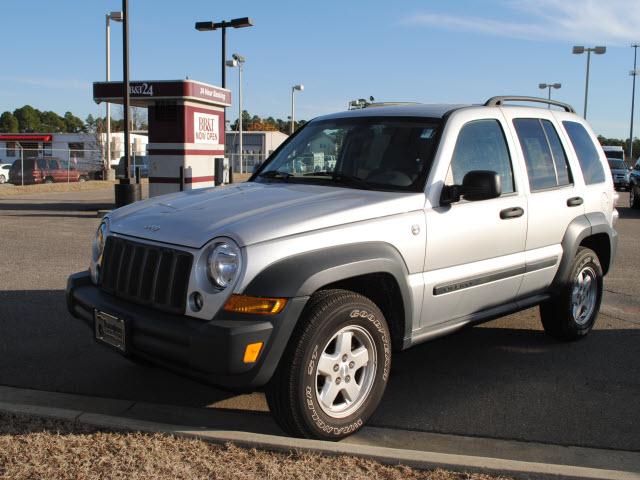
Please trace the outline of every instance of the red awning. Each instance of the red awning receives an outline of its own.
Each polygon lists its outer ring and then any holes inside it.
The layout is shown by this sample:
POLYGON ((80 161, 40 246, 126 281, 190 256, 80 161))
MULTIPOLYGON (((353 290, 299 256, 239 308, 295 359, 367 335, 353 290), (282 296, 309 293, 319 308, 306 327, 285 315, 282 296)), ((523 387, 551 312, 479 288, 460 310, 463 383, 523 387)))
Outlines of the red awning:
POLYGON ((44 142, 52 142, 52 135, 48 135, 36 134, 32 135, 28 134, 0 134, 0 141, 21 141, 44 142))

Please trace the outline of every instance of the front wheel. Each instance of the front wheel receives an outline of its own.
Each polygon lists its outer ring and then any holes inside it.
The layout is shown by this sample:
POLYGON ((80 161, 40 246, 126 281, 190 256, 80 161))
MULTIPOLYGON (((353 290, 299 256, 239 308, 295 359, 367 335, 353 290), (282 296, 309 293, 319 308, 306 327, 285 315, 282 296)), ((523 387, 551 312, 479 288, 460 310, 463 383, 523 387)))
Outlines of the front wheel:
POLYGON ((549 335, 562 340, 576 340, 587 335, 594 326, 599 310, 603 292, 603 275, 601 266, 598 258, 593 250, 583 247, 579 247, 571 268, 569 285, 565 286, 557 297, 540 305, 540 315, 544 329, 549 335))
POLYGON ((272 414, 282 429, 289 434, 300 437, 338 440, 360 429, 376 409, 384 393, 391 365, 391 341, 387 324, 381 311, 372 301, 361 295, 345 290, 326 290, 313 296, 304 312, 284 354, 277 371, 266 389, 266 396, 272 414))
POLYGON ((4 184, 6 181, 6 177, 4 175, 0 175, 0 184, 4 184))

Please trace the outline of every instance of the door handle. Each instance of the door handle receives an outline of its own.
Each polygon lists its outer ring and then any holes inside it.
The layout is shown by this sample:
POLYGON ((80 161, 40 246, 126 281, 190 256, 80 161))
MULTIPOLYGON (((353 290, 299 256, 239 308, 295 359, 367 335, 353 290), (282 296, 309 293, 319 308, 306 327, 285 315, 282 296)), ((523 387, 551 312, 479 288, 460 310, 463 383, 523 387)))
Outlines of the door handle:
POLYGON ((513 208, 508 208, 501 211, 500 212, 500 218, 503 219, 507 219, 520 217, 524 214, 524 210, 520 207, 511 207, 513 208))
POLYGON ((572 197, 567 200, 567 206, 570 207, 578 206, 583 204, 583 199, 580 197, 572 197))

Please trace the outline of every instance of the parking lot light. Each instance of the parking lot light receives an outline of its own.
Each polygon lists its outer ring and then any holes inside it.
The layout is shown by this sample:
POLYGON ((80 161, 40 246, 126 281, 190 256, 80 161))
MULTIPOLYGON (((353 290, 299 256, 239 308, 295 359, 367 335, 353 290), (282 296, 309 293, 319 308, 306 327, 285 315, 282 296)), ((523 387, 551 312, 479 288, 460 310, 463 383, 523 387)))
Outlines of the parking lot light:
POLYGON ((226 89, 226 77, 225 73, 226 59, 226 28, 244 28, 253 26, 252 20, 248 17, 243 17, 225 21, 218 22, 208 21, 195 22, 195 29, 199 31, 211 31, 220 29, 222 36, 222 53, 221 64, 222 72, 221 87, 226 89))
POLYGON ((295 122, 295 99, 294 94, 296 90, 299 91, 303 91, 304 89, 304 85, 302 84, 297 84, 299 85, 295 85, 292 87, 291 100, 291 122, 290 133, 293 134, 294 132, 295 126, 294 128, 295 122))
POLYGON ((634 63, 633 70, 629 74, 633 77, 632 88, 631 112, 630 127, 629 152, 629 157, 632 162, 633 160, 633 139, 634 113, 635 93, 635 89, 636 77, 640 72, 640 71, 636 69, 637 65, 637 49, 640 45, 638 43, 630 45, 634 50, 634 63))
MULTIPOLYGON (((548 89, 548 100, 551 100, 551 89, 560 89, 561 87, 561 83, 540 83, 539 86, 540 89, 548 89)), ((550 109, 550 104, 548 104, 548 108, 550 109)))
POLYGON ((232 60, 226 61, 226 66, 233 67, 238 67, 239 76, 238 81, 239 82, 238 89, 239 114, 238 121, 239 148, 240 170, 241 175, 243 172, 243 129, 242 106, 242 79, 243 65, 245 62, 245 57, 236 53, 232 54, 232 60))
MULTIPOLYGON (((110 21, 123 22, 123 13, 120 11, 115 11, 106 14, 106 82, 110 81, 110 21)), ((110 103, 106 101, 106 121, 107 125, 106 138, 106 151, 105 153, 106 167, 105 176, 110 169, 111 165, 111 110, 110 103)))
POLYGON ((591 52, 600 55, 606 52, 606 46, 597 46, 592 48, 588 48, 583 46, 574 46, 572 50, 572 54, 581 54, 587 51, 587 59, 586 76, 585 89, 584 108, 584 112, 583 116, 586 120, 587 116, 587 104, 588 94, 589 80, 590 60, 591 52))

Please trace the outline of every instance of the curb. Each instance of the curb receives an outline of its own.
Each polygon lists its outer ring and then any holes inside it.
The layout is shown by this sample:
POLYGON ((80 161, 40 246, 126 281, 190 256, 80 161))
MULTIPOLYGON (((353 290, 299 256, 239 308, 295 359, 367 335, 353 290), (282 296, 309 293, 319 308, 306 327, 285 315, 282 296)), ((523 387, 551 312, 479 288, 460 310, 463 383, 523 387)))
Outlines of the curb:
POLYGON ((156 422, 118 416, 101 414, 69 409, 5 402, 0 402, 0 412, 15 414, 32 415, 68 421, 96 427, 137 431, 149 433, 158 432, 222 444, 230 442, 242 447, 257 448, 270 451, 287 452, 292 450, 312 452, 327 455, 345 455, 369 458, 385 464, 401 464, 420 469, 432 469, 439 468, 456 471, 509 475, 519 478, 570 478, 623 480, 640 479, 640 474, 629 471, 614 470, 557 464, 533 462, 486 457, 454 454, 386 447, 345 442, 332 442, 293 438, 275 435, 240 431, 196 427, 156 422))

